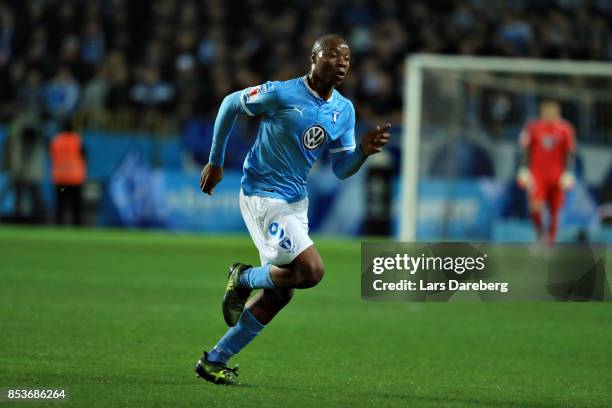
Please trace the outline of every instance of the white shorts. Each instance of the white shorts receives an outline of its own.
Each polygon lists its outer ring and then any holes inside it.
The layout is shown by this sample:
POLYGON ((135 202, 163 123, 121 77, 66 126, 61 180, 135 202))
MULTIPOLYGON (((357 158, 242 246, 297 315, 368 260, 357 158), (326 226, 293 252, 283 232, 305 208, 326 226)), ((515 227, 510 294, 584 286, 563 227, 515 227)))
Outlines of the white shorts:
POLYGON ((293 203, 289 203, 277 198, 257 196, 245 196, 241 188, 239 201, 241 213, 252 239, 259 251, 262 266, 269 263, 277 266, 288 265, 302 252, 313 244, 308 234, 308 220, 307 216, 308 204, 308 198, 293 203))

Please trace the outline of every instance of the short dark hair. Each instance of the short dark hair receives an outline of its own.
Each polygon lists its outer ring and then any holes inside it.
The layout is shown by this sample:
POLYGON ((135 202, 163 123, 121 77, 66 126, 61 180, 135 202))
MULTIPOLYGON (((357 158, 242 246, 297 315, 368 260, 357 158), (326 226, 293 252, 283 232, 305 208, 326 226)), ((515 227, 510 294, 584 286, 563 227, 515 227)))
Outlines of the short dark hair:
POLYGON ((321 50, 325 50, 329 47, 330 43, 336 43, 347 44, 345 40, 339 35, 335 34, 326 34, 316 39, 313 45, 312 50, 313 53, 316 53, 321 50))
POLYGON ((559 101, 555 99, 549 98, 544 98, 540 100, 540 107, 545 105, 549 105, 553 104, 557 106, 559 106, 561 105, 559 101))

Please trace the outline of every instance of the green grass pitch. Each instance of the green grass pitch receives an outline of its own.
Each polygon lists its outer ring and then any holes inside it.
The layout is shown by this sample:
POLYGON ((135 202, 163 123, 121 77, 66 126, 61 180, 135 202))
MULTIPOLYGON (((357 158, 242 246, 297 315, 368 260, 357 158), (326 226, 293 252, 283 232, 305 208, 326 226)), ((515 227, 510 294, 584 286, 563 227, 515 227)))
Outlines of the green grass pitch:
MULTIPOLYGON (((70 401, 48 406, 229 407, 394 407, 612 407, 612 305, 589 303, 373 303, 360 300, 359 242, 315 238, 326 265, 326 275, 320 286, 297 293, 292 303, 237 358, 242 387, 215 386, 195 378, 193 368, 203 349, 209 349, 225 331, 220 305, 228 266, 234 261, 257 262, 258 256, 248 236, 187 236, 152 233, 84 230, 24 229, 2 226, 0 232, 0 388, 69 388, 70 401)), ((20 403, 12 406, 40 406, 20 403)))

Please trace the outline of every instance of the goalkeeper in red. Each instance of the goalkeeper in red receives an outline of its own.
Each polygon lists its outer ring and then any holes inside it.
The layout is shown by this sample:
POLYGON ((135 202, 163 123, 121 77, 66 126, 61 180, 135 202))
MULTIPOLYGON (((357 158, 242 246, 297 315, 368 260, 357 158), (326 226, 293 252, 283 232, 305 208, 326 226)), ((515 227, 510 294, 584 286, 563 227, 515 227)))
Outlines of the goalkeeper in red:
POLYGON ((564 191, 573 188, 575 181, 573 170, 575 143, 574 130, 570 123, 561 117, 561 107, 557 101, 545 100, 540 105, 540 115, 538 119, 528 123, 520 134, 519 143, 522 150, 522 163, 517 176, 518 185, 527 191, 528 195, 530 215, 539 241, 551 245, 555 242, 558 229, 560 211, 564 201, 564 191), (548 206, 549 216, 549 223, 545 231, 543 224, 542 213, 544 205, 548 206))

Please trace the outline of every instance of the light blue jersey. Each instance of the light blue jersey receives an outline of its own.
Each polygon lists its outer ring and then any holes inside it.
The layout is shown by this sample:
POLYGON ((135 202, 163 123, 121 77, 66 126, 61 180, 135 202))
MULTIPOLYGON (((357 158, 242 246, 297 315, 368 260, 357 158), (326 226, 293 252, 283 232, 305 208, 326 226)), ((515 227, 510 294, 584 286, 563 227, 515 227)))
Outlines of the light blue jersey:
POLYGON ((328 149, 332 153, 355 151, 355 112, 352 103, 335 90, 329 100, 322 99, 309 87, 305 76, 282 82, 276 81, 245 89, 240 96, 241 110, 249 116, 262 116, 257 138, 244 161, 242 183, 242 187, 245 194, 280 198, 288 202, 297 201, 307 196, 307 177, 311 167, 323 150, 328 149))

